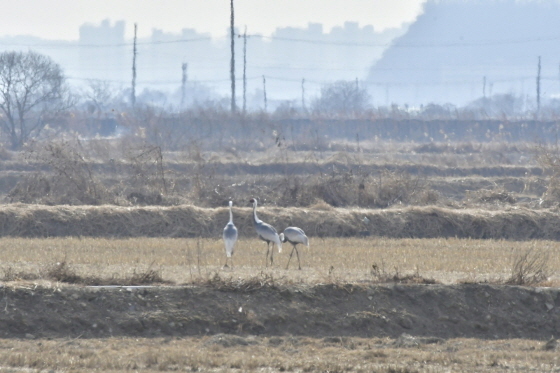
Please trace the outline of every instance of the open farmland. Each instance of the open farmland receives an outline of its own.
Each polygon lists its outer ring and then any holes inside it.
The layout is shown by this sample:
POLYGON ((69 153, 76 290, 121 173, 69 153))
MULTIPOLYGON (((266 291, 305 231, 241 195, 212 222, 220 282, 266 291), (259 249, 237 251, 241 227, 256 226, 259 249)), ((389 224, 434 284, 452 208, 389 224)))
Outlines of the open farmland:
POLYGON ((72 282, 88 285, 118 285, 135 274, 154 272, 166 283, 175 285, 194 284, 211 280, 217 275, 225 281, 250 281, 261 276, 279 285, 302 284, 311 286, 321 284, 362 284, 390 282, 433 283, 448 284, 471 283, 502 283, 511 277, 515 261, 529 250, 536 257, 546 257, 547 276, 541 283, 552 287, 560 284, 560 273, 555 272, 560 266, 560 243, 556 241, 526 241, 451 239, 325 238, 311 237, 309 249, 299 246, 302 271, 297 270, 297 259, 294 252, 288 271, 286 267, 291 249, 291 244, 285 243, 281 254, 275 251, 273 268, 265 267, 266 243, 257 239, 239 239, 233 259, 234 268, 222 268, 225 262, 223 242, 217 239, 140 238, 120 239, 92 238, 71 238, 41 239, 5 238, 0 241, 1 266, 6 280, 17 279, 41 280, 58 262, 67 265, 62 274, 69 270, 77 279, 72 282))
MULTIPOLYGON (((256 141, 213 139, 194 141, 182 149, 166 149, 129 138, 80 141, 64 140, 41 144, 20 153, 5 152, 0 172, 0 193, 6 202, 0 212, 0 291, 0 370, 111 371, 355 371, 368 372, 473 371, 557 371, 556 343, 546 341, 559 334, 560 235, 555 147, 531 142, 507 142, 500 139, 484 142, 428 142, 343 139, 309 134, 299 142, 279 135, 281 129, 267 127, 267 134, 258 132, 256 141), (258 216, 280 230, 291 225, 301 226, 310 237, 311 248, 299 247, 302 270, 297 270, 296 254, 285 269, 292 246, 285 244, 282 253, 275 252, 274 267, 265 267, 266 244, 255 238, 248 199, 259 197, 258 216), (240 233, 231 268, 223 268, 225 257, 220 234, 228 219, 227 201, 234 200, 233 216, 240 233)), ((431 137, 452 133, 430 130, 431 137)))
MULTIPOLYGON (((265 243, 255 239, 240 239, 234 258, 234 268, 222 268, 224 253, 219 239, 145 238, 116 239, 96 238, 55 238, 47 239, 5 238, 0 241, 3 277, 0 319, 0 369, 26 368, 83 371, 175 371, 356 371, 403 372, 459 370, 463 371, 554 370, 558 365, 555 345, 546 341, 559 332, 560 293, 557 288, 560 245, 557 241, 523 241, 452 239, 391 239, 369 238, 311 238, 311 249, 300 248, 302 270, 298 271, 293 257, 290 268, 285 270, 290 247, 275 255, 275 267, 264 267, 265 243), (516 276, 515 263, 528 251, 532 258, 546 258, 538 269, 546 272, 546 278, 537 278, 537 287, 508 285, 516 276)), ((536 273, 528 272, 527 282, 536 273)))

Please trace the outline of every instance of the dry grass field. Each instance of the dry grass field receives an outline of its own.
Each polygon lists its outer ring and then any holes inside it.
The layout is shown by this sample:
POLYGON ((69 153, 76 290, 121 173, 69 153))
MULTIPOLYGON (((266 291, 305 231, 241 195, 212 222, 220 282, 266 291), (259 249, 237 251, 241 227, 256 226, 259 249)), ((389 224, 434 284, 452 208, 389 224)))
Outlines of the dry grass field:
POLYGON ((360 338, 332 337, 320 338, 298 337, 239 337, 228 335, 176 338, 140 338, 69 339, 36 341, 24 340, 0 340, 0 372, 100 372, 163 372, 172 371, 205 372, 375 372, 381 373, 432 372, 557 372, 560 364, 557 351, 544 349, 546 342, 520 339, 484 341, 473 339, 457 339, 441 340, 405 336, 396 339, 382 338, 360 338))
POLYGON ((300 247, 302 270, 298 271, 295 253, 288 271, 285 267, 291 247, 286 243, 281 254, 275 253, 275 267, 264 267, 265 243, 256 239, 240 239, 234 257, 234 268, 222 268, 225 257, 221 239, 138 238, 122 239, 90 238, 56 238, 46 239, 4 238, 0 240, 0 261, 4 283, 1 296, 0 338, 0 372, 189 371, 212 372, 464 372, 560 371, 556 346, 546 341, 556 330, 559 295, 506 285, 522 255, 529 253, 529 258, 547 258, 538 269, 548 274, 537 286, 559 286, 560 243, 553 241, 523 241, 452 239, 390 239, 371 237, 366 238, 312 238, 310 249, 300 247), (83 287, 89 284, 125 284, 115 290, 83 287), (157 286, 143 290, 127 286, 136 284, 157 286), (529 303, 543 305, 544 311, 535 310, 529 303), (345 312, 350 323, 338 320, 345 312), (236 327, 244 322, 248 330, 236 327))
POLYGON ((299 244, 298 249, 303 270, 297 270, 297 258, 294 251, 288 271, 286 267, 292 247, 286 242, 280 255, 275 248, 273 268, 265 267, 266 244, 262 240, 243 238, 238 241, 233 258, 234 268, 223 268, 225 257, 222 239, 135 238, 123 239, 89 238, 59 238, 45 239, 3 238, 0 242, 0 268, 4 271, 4 280, 19 279, 49 280, 47 272, 59 263, 64 263, 67 270, 86 280, 118 284, 136 274, 156 272, 166 283, 180 285, 196 283, 212 278, 216 273, 225 278, 246 279, 259 275, 263 271, 273 277, 277 282, 314 284, 329 283, 357 283, 382 282, 395 277, 417 277, 443 284, 478 282, 500 283, 512 276, 516 260, 528 252, 535 258, 546 258, 544 265, 546 279, 542 282, 549 286, 558 286, 560 282, 560 243, 556 241, 526 241, 450 239, 389 239, 372 237, 362 238, 317 238, 311 237, 309 250, 299 244))
POLYGON ((559 148, 528 142, 509 143, 501 132, 486 142, 417 141, 399 142, 373 137, 336 136, 337 125, 318 123, 297 138, 279 122, 262 121, 243 129, 253 136, 223 137, 221 121, 213 132, 167 150, 161 141, 132 134, 119 139, 59 140, 36 144, 20 152, 0 151, 0 195, 4 202, 0 219, 0 372, 131 372, 180 371, 219 372, 483 372, 560 371, 555 341, 546 342, 560 334, 560 228, 558 224, 560 165, 559 148), (255 238, 248 199, 259 197, 259 217, 279 228, 297 224, 310 235, 310 248, 300 247, 301 271, 295 253, 286 269, 292 246, 285 244, 282 253, 274 252, 274 267, 265 267, 266 244, 255 238), (227 220, 227 200, 234 200, 234 220, 240 231, 232 268, 226 268, 221 232, 227 220))

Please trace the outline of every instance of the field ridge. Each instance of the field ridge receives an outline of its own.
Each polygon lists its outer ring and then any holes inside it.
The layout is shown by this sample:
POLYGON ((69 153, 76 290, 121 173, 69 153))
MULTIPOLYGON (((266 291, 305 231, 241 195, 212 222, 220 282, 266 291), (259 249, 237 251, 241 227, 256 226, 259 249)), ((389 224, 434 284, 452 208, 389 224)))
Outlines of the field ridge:
POLYGON ((0 313, 0 328, 3 338, 50 338, 71 337, 94 338, 121 336, 147 337, 205 335, 222 333, 248 335, 294 335, 318 337, 333 336, 378 337, 397 337, 403 334, 444 338, 508 339, 513 338, 547 339, 559 333, 557 320, 560 312, 560 289, 537 288, 483 284, 431 285, 374 284, 370 285, 329 284, 310 286, 265 286, 254 290, 224 289, 207 286, 86 288, 73 286, 59 287, 2 287, 1 294, 4 312, 0 313))
MULTIPOLYGON (((554 209, 535 210, 520 208, 493 210, 471 209, 455 209, 433 206, 381 209, 333 208, 323 204, 309 208, 295 208, 259 207, 259 217, 280 229, 293 225, 302 227, 310 237, 341 237, 378 236, 392 238, 426 238, 449 237, 483 239, 531 240, 536 239, 560 240, 559 212, 554 209)), ((0 212, 0 235, 15 237, 59 237, 78 236, 101 237, 221 237, 223 228, 228 220, 228 210, 224 208, 203 208, 187 205, 164 207, 72 206, 60 205, 56 206, 14 204, 5 206, 0 212)), ((247 207, 233 207, 234 220, 242 236, 253 236, 251 209, 247 207)))

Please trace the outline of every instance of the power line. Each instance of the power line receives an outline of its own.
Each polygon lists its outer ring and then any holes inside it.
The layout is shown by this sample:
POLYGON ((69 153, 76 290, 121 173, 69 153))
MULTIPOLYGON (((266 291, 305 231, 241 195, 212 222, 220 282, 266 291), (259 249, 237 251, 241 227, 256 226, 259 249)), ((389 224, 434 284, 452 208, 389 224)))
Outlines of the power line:
MULTIPOLYGON (((388 81, 360 80, 360 84, 371 86, 384 86, 388 85, 399 86, 423 86, 454 85, 478 84, 480 77, 471 79, 450 80, 434 82, 434 81, 425 82, 414 81, 404 82, 396 80, 388 81)), ((520 77, 493 79, 487 77, 488 83, 506 83, 526 81, 531 81, 535 77, 527 76, 525 77, 520 77)), ((71 76, 65 77, 70 80, 89 82, 87 81, 94 81, 127 84, 126 80, 103 79, 93 78, 83 78, 71 76)), ((151 84, 156 85, 175 85, 180 86, 180 81, 176 80, 142 80, 137 82, 138 84, 145 85, 151 84)), ((271 81, 294 83, 301 85, 301 79, 295 78, 288 78, 266 75, 266 80, 271 81)), ((189 79, 189 83, 223 83, 230 82, 229 78, 221 79, 189 79)), ((305 84, 324 85, 333 83, 333 80, 315 80, 305 79, 305 84)), ((262 81, 262 75, 246 77, 247 81, 262 81)), ((554 82, 558 82, 558 77, 541 77, 541 80, 545 80, 554 82)), ((236 78, 236 81, 242 82, 243 78, 236 78)))
POLYGON ((560 40, 560 36, 541 37, 537 38, 517 39, 491 40, 484 40, 468 42, 464 41, 429 42, 407 43, 402 42, 396 43, 391 42, 387 43, 354 42, 342 41, 335 41, 311 39, 299 38, 293 38, 273 36, 267 36, 256 34, 248 35, 249 36, 257 38, 281 41, 327 45, 347 46, 366 47, 395 47, 399 48, 408 47, 440 47, 475 46, 486 46, 512 44, 529 43, 545 41, 555 41, 560 40))
MULTIPOLYGON (((512 44, 522 44, 527 43, 557 41, 560 40, 560 36, 550 36, 520 39, 485 40, 463 41, 430 41, 407 43, 400 41, 396 43, 392 41, 386 43, 366 42, 355 42, 335 40, 324 40, 301 38, 282 37, 273 35, 269 36, 257 34, 248 34, 247 37, 289 42, 339 46, 360 47, 372 47, 385 48, 389 47, 400 48, 419 48, 452 47, 489 46, 512 44)), ((99 48, 118 47, 126 47, 130 45, 130 42, 99 44, 85 44, 78 41, 47 41, 36 43, 26 43, 4 42, 0 38, 0 46, 21 47, 37 47, 51 49, 99 48)), ((213 41, 226 39, 226 35, 217 37, 204 36, 202 37, 170 40, 150 41, 138 41, 137 46, 146 46, 187 43, 203 41, 213 41)), ((241 38, 242 34, 235 34, 237 36, 241 38)))
MULTIPOLYGON (((25 47, 34 47, 48 49, 65 49, 88 48, 97 48, 120 47, 130 47, 131 42, 100 44, 84 44, 79 41, 75 41, 63 42, 69 44, 54 44, 57 43, 63 43, 59 41, 46 41, 43 43, 24 43, 2 42, 0 38, 0 46, 25 47)), ((137 46, 161 45, 170 44, 186 43, 202 41, 208 41, 220 39, 223 37, 214 38, 210 37, 198 37, 200 38, 180 39, 165 41, 147 41, 143 42, 141 41, 137 42, 137 46)))

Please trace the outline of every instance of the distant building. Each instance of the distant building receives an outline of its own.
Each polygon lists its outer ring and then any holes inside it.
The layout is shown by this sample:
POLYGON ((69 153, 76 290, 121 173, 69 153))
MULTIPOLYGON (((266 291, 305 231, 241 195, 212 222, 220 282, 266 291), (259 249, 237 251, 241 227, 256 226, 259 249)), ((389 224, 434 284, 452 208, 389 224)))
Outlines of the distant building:
MULTIPOLYGON (((254 34, 248 29, 247 48, 247 103, 249 109, 263 109, 263 76, 265 76, 269 111, 274 110, 276 106, 289 101, 301 106, 303 94, 308 103, 318 94, 323 85, 339 80, 363 80, 372 64, 381 57, 383 51, 392 39, 404 32, 405 28, 376 32, 371 25, 361 26, 354 22, 348 22, 327 32, 320 23, 311 23, 305 28, 278 28, 269 38, 254 34)), ((177 105, 181 101, 182 65, 188 63, 188 86, 189 94, 186 101, 192 104, 198 100, 205 100, 212 95, 226 97, 230 94, 229 70, 230 56, 230 37, 212 39, 209 34, 197 33, 194 29, 184 28, 181 33, 167 33, 154 28, 150 37, 137 39, 137 72, 136 90, 138 98, 177 105)), ((78 41, 52 41, 28 37, 0 38, 0 50, 31 49, 50 56, 62 66, 71 84, 85 86, 92 80, 107 82, 120 89, 130 89, 132 78, 133 40, 125 39, 125 30, 134 26, 121 21, 112 22, 106 19, 98 24, 85 24, 80 27, 78 41)), ((235 43, 237 90, 238 102, 241 107, 243 67, 243 32, 237 29, 235 43)))
POLYGON ((132 45, 126 42, 124 37, 125 33, 125 21, 117 21, 112 26, 108 20, 103 20, 100 25, 85 24, 80 27, 78 44, 79 48, 80 73, 78 77, 82 80, 92 79, 108 81, 119 84, 132 78, 131 70, 132 62, 132 45))

